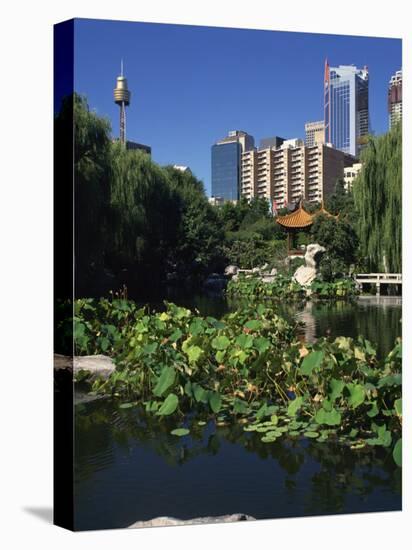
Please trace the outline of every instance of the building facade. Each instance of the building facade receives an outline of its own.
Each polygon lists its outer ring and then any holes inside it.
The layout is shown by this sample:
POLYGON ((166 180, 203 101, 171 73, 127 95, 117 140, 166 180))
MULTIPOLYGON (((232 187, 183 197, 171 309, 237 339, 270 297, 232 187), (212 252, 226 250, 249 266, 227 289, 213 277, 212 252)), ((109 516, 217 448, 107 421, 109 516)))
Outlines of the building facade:
POLYGON ((285 141, 285 138, 284 138, 277 136, 273 137, 261 138, 259 145, 259 149, 265 149, 274 147, 277 148, 281 146, 285 141))
POLYGON ((355 163, 351 166, 345 167, 344 170, 344 187, 346 192, 350 191, 352 189, 354 180, 358 175, 362 167, 362 163, 355 163))
POLYGON ((365 143, 369 130, 369 73, 367 67, 359 69, 354 66, 341 65, 337 67, 330 67, 326 59, 325 65, 324 84, 324 108, 325 142, 330 143, 337 149, 357 157, 365 143))
POLYGON ((233 201, 238 200, 240 196, 241 176, 241 169, 242 153, 254 149, 254 138, 245 132, 237 130, 229 132, 228 136, 212 146, 211 159, 211 170, 212 174, 211 183, 211 193, 212 197, 226 201, 233 201))
POLYGON ((287 203, 296 202, 302 199, 315 203, 320 202, 327 196, 334 192, 337 181, 344 178, 344 167, 354 164, 355 158, 326 144, 317 144, 310 147, 305 146, 301 140, 287 140, 279 148, 255 149, 242 153, 241 176, 241 195, 250 200, 255 197, 265 198, 277 209, 284 207, 287 203))
POLYGON ((402 70, 399 70, 392 76, 389 82, 388 97, 389 126, 390 129, 397 121, 402 121, 402 70))
POLYGON ((126 143, 126 149, 129 150, 140 150, 148 154, 149 155, 151 155, 151 147, 147 145, 142 144, 132 141, 127 140, 126 143))
POLYGON ((317 144, 321 144, 325 143, 325 127, 323 119, 322 121, 308 122, 305 125, 305 146, 311 147, 317 144))

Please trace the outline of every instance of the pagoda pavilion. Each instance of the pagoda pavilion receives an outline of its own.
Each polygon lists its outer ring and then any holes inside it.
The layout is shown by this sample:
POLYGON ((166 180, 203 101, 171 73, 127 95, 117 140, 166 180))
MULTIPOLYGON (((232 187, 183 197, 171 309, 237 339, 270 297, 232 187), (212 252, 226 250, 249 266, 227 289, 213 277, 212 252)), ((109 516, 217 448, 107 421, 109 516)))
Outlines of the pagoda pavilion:
POLYGON ((331 214, 324 208, 323 200, 320 209, 312 214, 306 211, 303 206, 302 201, 300 201, 299 206, 296 210, 283 216, 278 216, 275 221, 287 230, 287 245, 288 255, 304 255, 303 251, 295 248, 295 242, 296 234, 301 231, 308 231, 312 225, 316 216, 317 216, 322 214, 336 219, 339 217, 331 214))

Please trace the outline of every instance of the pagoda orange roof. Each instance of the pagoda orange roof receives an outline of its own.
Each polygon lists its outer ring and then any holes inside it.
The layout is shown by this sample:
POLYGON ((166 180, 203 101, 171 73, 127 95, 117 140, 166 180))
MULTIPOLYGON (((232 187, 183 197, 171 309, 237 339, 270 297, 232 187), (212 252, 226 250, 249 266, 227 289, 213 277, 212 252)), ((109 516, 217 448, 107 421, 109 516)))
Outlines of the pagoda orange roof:
POLYGON ((338 219, 339 215, 335 216, 327 211, 324 207, 324 204, 322 200, 321 208, 317 211, 312 214, 308 213, 303 207, 301 202, 297 210, 289 214, 282 216, 277 217, 276 221, 281 225, 287 228, 303 228, 308 227, 313 224, 314 218, 319 215, 324 215, 328 217, 332 217, 338 219))
POLYGON ((277 217, 276 221, 281 225, 288 228, 300 228, 309 227, 313 222, 313 216, 304 210, 301 204, 297 210, 289 214, 282 216, 277 217))

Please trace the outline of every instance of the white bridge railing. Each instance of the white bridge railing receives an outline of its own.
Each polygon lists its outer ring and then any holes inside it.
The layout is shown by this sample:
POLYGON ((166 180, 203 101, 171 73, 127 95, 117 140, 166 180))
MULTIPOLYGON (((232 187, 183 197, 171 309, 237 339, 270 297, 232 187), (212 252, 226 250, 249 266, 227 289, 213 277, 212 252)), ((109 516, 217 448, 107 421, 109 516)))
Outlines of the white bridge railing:
POLYGON ((361 289, 364 283, 376 285, 376 292, 378 296, 380 293, 380 284, 393 284, 402 285, 402 274, 386 273, 370 273, 368 274, 356 274, 355 277, 356 282, 359 284, 361 289))

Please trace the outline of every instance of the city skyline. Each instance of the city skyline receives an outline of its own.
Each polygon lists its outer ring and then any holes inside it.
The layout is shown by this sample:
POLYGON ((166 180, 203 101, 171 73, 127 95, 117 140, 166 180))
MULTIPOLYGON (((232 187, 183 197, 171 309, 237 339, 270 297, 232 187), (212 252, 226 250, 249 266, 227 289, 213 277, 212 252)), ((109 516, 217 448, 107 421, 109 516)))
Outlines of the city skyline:
POLYGON ((75 88, 78 93, 86 95, 90 108, 111 121, 114 138, 118 136, 118 109, 112 99, 112 91, 119 72, 120 59, 124 59, 126 76, 134 99, 128 113, 128 139, 151 145, 153 160, 161 165, 178 164, 189 166, 193 173, 204 182, 206 192, 210 195, 211 174, 210 147, 230 130, 241 129, 254 136, 257 141, 272 135, 281 135, 286 138, 305 138, 305 122, 322 119, 323 103, 323 73, 325 57, 334 66, 341 64, 361 66, 368 65, 370 76, 370 108, 372 129, 377 135, 388 130, 387 101, 388 83, 392 74, 402 66, 400 39, 360 37, 256 30, 90 20, 76 20, 75 88))

